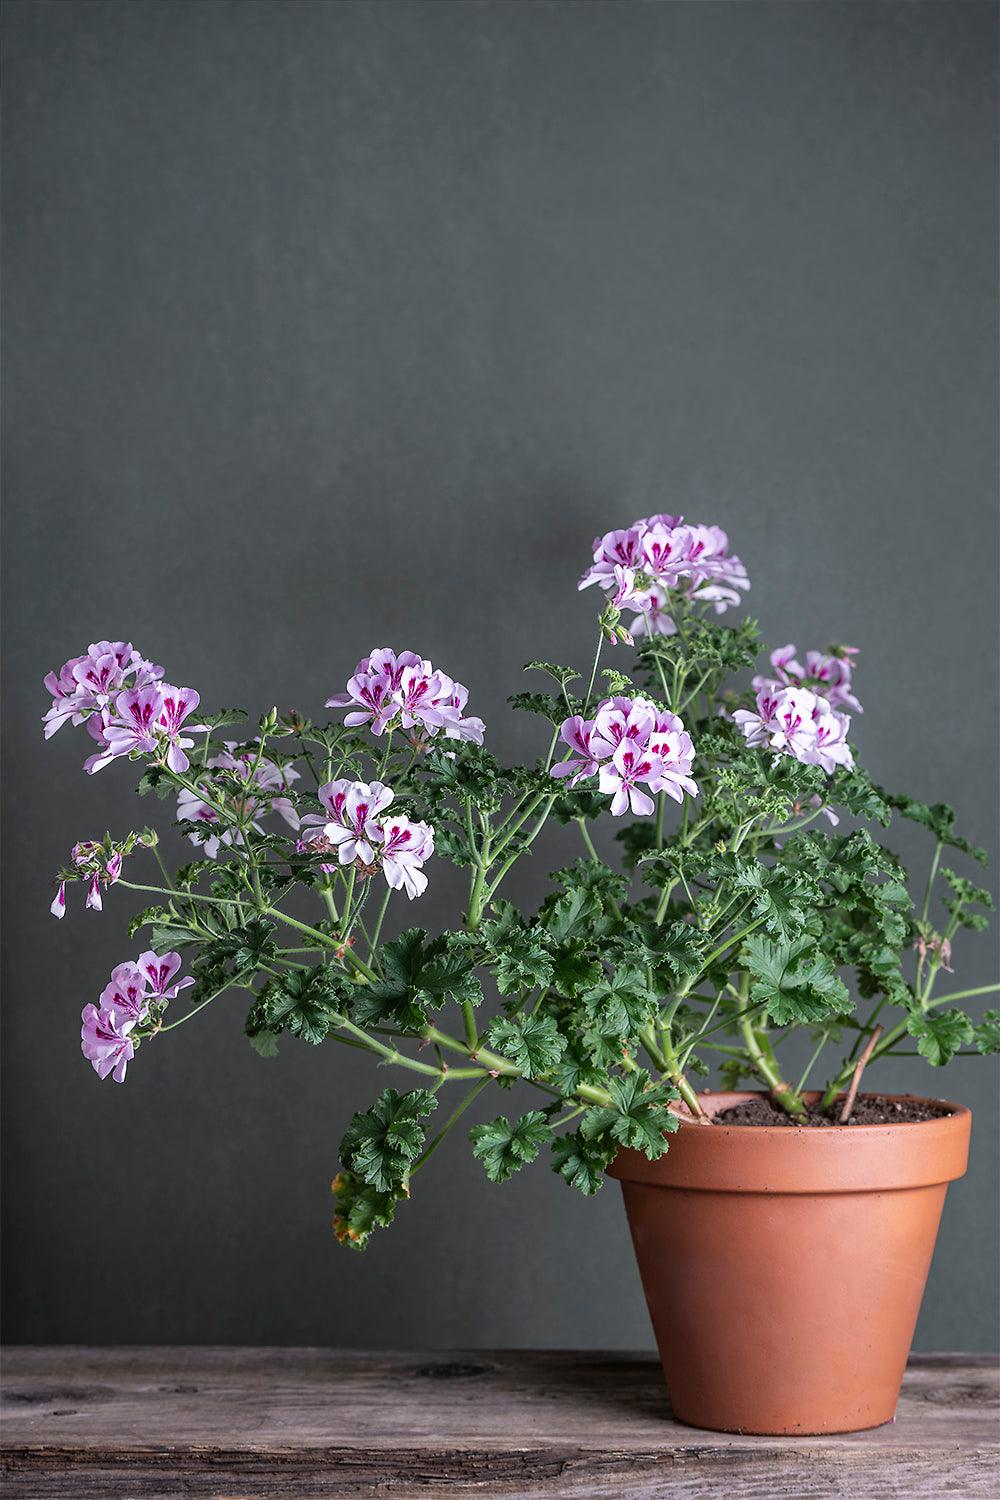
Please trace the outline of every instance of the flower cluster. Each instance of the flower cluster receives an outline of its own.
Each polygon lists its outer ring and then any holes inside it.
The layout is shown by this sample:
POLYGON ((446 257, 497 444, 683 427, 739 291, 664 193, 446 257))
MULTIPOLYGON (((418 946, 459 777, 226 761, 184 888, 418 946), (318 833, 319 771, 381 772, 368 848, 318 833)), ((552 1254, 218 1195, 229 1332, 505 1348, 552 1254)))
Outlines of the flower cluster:
POLYGON ((81 1045, 84 1057, 88 1059, 102 1080, 111 1074, 116 1082, 123 1083, 128 1063, 133 1059, 135 1044, 132 1035, 135 1026, 146 1019, 153 1004, 162 1005, 176 997, 181 990, 195 983, 192 976, 173 982, 181 963, 181 956, 175 951, 161 956, 149 951, 140 955, 136 961, 120 964, 112 972, 110 981, 101 994, 98 1005, 88 1004, 82 1011, 81 1045))
POLYGON ((60 920, 65 915, 66 905, 65 887, 67 880, 85 879, 88 884, 85 909, 101 911, 103 907, 102 890, 116 883, 121 874, 123 860, 135 847, 154 844, 157 837, 150 830, 144 835, 130 834, 124 842, 116 843, 109 838, 101 842, 89 840, 76 842, 70 853, 70 868, 63 872, 50 908, 51 913, 60 920))
POLYGON ((447 738, 472 741, 482 745, 485 727, 481 719, 463 716, 469 690, 412 652, 404 651, 398 655, 386 648, 379 648, 361 660, 347 685, 347 690, 326 700, 326 707, 351 708, 344 721, 349 726, 369 725, 376 736, 396 727, 408 732, 415 745, 440 733, 447 738))
POLYGON ((44 684, 53 701, 43 720, 45 739, 51 738, 67 720, 79 725, 109 709, 119 693, 129 687, 139 689, 149 686, 163 679, 164 669, 146 660, 127 642, 101 641, 90 645, 86 655, 70 658, 58 671, 45 675, 44 684))
POLYGON ((637 612, 630 628, 632 634, 673 634, 677 628, 669 611, 669 591, 681 589, 687 598, 710 604, 718 614, 739 603, 741 592, 750 588, 746 569, 740 559, 729 554, 727 535, 720 527, 686 524, 682 518, 662 513, 638 520, 628 529, 611 531, 595 539, 592 565, 579 581, 580 590, 596 583, 608 594, 616 608, 632 608, 637 612))
MULTIPOLYGON (((164 669, 147 661, 129 643, 104 641, 91 644, 86 655, 69 659, 57 673, 48 673, 43 681, 53 700, 43 720, 45 738, 49 738, 68 720, 75 724, 84 724, 99 748, 84 764, 90 775, 120 756, 137 752, 162 754, 165 763, 173 772, 182 773, 190 767, 186 752, 195 742, 181 734, 182 726, 199 704, 199 695, 193 690, 163 683, 164 669)), ((205 726, 188 724, 187 732, 205 732, 205 726)))
POLYGON ((380 817, 394 799, 393 789, 377 781, 370 784, 342 779, 322 785, 318 794, 327 814, 305 814, 301 824, 321 825, 316 833, 303 833, 297 846, 300 852, 336 853, 336 863, 320 865, 322 870, 333 871, 339 866, 354 865, 363 876, 370 876, 380 867, 390 888, 404 891, 410 900, 426 891, 428 880, 421 867, 434 851, 434 831, 427 823, 413 822, 401 815, 380 817))
POLYGON ((550 774, 556 778, 568 777, 571 786, 598 773, 600 792, 612 796, 611 813, 619 817, 629 810, 640 817, 653 813, 655 804, 643 787, 654 793, 664 792, 679 803, 685 794, 698 796, 698 786, 692 778, 693 744, 678 715, 661 711, 645 699, 616 696, 603 701, 590 721, 576 714, 563 722, 559 735, 575 756, 553 766, 550 774))
MULTIPOLYGON (((299 826, 299 817, 287 793, 291 784, 300 779, 300 773, 291 766, 280 766, 268 758, 257 755, 253 746, 242 747, 235 741, 226 741, 224 750, 206 760, 206 771, 230 772, 245 784, 247 793, 229 794, 229 803, 235 813, 247 820, 254 831, 262 832, 256 817, 275 811, 296 831, 299 826)), ((220 807, 226 806, 227 790, 212 784, 211 777, 198 776, 199 792, 183 787, 177 801, 177 821, 196 823, 217 830, 204 837, 198 833, 188 834, 191 841, 201 847, 208 858, 216 859, 220 846, 243 842, 241 831, 225 824, 220 807)))
POLYGON ((818 765, 829 775, 839 766, 849 770, 855 764, 847 741, 851 718, 831 707, 830 701, 807 688, 783 686, 779 683, 765 680, 757 689, 755 710, 735 710, 733 717, 750 746, 790 755, 803 764, 818 765))
MULTIPOLYGON (((813 650, 807 651, 804 666, 798 661, 795 646, 790 644, 771 652, 770 661, 778 684, 788 687, 806 687, 825 699, 833 709, 843 705, 859 713, 864 712, 852 689, 853 658, 857 653, 856 648, 843 646, 833 649, 829 655, 813 650)), ((752 681, 755 690, 774 685, 774 680, 756 676, 752 681)))

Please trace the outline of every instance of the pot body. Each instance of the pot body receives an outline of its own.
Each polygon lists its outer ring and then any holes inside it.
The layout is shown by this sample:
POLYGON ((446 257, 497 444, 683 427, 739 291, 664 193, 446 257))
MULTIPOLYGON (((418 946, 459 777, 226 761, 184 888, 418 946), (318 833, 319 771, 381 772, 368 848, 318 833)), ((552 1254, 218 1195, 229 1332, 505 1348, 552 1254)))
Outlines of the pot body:
MULTIPOLYGON (((782 1435, 853 1431, 887 1423, 894 1413, 933 1251, 948 1182, 965 1173, 972 1114, 965 1106, 940 1103, 953 1112, 928 1122, 831 1128, 717 1126, 695 1123, 686 1112, 665 1156, 652 1163, 635 1151, 622 1151, 608 1171, 620 1179, 638 1264, 675 1415, 681 1422, 713 1430, 782 1435)), ((700 1095, 709 1116, 754 1096, 749 1092, 700 1095)))

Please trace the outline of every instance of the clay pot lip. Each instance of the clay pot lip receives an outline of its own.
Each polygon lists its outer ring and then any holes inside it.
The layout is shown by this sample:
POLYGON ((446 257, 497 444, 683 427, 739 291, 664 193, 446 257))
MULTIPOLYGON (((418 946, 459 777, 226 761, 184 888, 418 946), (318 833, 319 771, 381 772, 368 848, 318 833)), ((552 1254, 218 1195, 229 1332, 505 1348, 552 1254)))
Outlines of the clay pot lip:
MULTIPOLYGON (((652 1162, 639 1150, 622 1148, 606 1170, 609 1176, 631 1184, 721 1192, 784 1195, 870 1192, 941 1185, 963 1176, 967 1166, 972 1114, 969 1107, 942 1100, 924 1101, 952 1112, 927 1121, 903 1121, 825 1129, 789 1126, 706 1126, 680 1110, 680 1128, 668 1136, 668 1151, 652 1162)), ((762 1094, 762 1090, 708 1092, 698 1097, 711 1113, 762 1094)), ((805 1094, 810 1101, 820 1098, 818 1091, 805 1094)), ((914 1095, 882 1095, 903 1100, 914 1095)))
MULTIPOLYGON (((878 1097, 892 1101, 903 1100, 932 1106, 939 1111, 937 1118, 920 1121, 896 1121, 874 1122, 842 1127, 843 1132, 854 1138, 921 1127, 938 1131, 964 1127, 963 1117, 971 1118, 971 1110, 968 1106, 948 1100, 921 1095, 862 1091, 857 1098, 878 1097)), ((716 1124, 713 1118, 711 1134, 716 1137, 749 1136, 816 1137, 817 1127, 797 1125, 750 1125, 716 1124)), ((711 1105, 714 1114, 736 1105, 757 1098, 767 1097, 768 1090, 707 1091, 697 1096, 703 1105, 711 1105)), ((682 1127, 705 1128, 682 1101, 670 1105, 671 1112, 677 1115, 682 1127)), ((820 1091, 805 1091, 803 1096, 808 1103, 815 1103, 821 1096, 820 1091)), ((835 1127, 833 1133, 840 1137, 841 1130, 835 1127)))

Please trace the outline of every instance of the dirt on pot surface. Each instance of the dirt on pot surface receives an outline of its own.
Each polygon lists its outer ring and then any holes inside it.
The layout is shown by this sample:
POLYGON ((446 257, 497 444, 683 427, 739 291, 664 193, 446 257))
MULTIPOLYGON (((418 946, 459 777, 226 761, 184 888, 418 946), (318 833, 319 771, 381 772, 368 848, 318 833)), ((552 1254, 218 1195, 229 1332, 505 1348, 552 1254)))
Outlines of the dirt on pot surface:
MULTIPOLYGON (((713 1123, 729 1126, 747 1126, 838 1127, 843 1100, 838 1100, 831 1114, 821 1113, 816 1102, 807 1106, 807 1119, 795 1120, 766 1097, 758 1097, 730 1107, 714 1116, 713 1123)), ((873 1094, 858 1096, 847 1126, 919 1123, 949 1115, 951 1111, 939 1108, 925 1100, 908 1096, 893 1098, 873 1094)))

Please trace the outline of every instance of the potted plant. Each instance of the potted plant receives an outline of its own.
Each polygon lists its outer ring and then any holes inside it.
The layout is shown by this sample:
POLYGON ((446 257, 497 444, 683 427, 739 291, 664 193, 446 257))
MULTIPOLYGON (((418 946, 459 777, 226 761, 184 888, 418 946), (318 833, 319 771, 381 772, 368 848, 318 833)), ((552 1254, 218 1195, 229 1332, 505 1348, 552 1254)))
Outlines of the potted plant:
POLYGON ((134 950, 83 1012, 82 1047, 98 1074, 122 1082, 133 1055, 226 994, 244 993, 245 1035, 262 1058, 274 1057, 284 1033, 311 1044, 333 1039, 396 1069, 403 1080, 348 1123, 333 1184, 337 1240, 358 1249, 391 1220, 437 1147, 483 1090, 498 1089, 498 1116, 469 1130, 472 1151, 497 1184, 544 1154, 569 1186, 592 1195, 609 1173, 621 1180, 646 1294, 677 1416, 697 1426, 779 1433, 849 1430, 888 1421, 894 1409, 948 1182, 964 1172, 971 1116, 958 1104, 858 1092, 882 1057, 917 1053, 936 1069, 958 1054, 999 1050, 998 1011, 974 1021, 961 1003, 998 989, 943 986, 958 931, 983 927, 989 896, 945 860, 983 856, 954 831, 952 810, 884 792, 857 765, 850 743, 855 650, 773 651, 768 671, 741 686, 759 658, 757 626, 720 620, 750 585, 722 530, 659 514, 598 539, 581 585, 604 593, 590 672, 533 661, 550 686, 510 700, 546 725, 543 754, 532 766, 504 767, 488 751, 464 687, 414 653, 373 649, 329 707, 332 723, 271 710, 249 731, 241 713, 210 714, 127 643, 101 641, 48 677, 47 737, 67 721, 84 726, 95 743, 86 770, 138 761, 141 793, 168 800, 198 856, 171 875, 152 829, 76 844, 51 906, 62 917, 68 881, 85 882, 87 907, 97 910, 114 884, 155 898, 129 925, 134 950), (581 858, 552 874, 552 892, 532 914, 514 905, 511 873, 553 819, 578 826, 581 858), (468 902, 450 930, 431 935, 413 924, 386 940, 387 908, 419 899, 441 858, 467 871, 468 902), (897 816, 923 824, 931 838, 930 873, 911 897, 903 865, 872 833, 897 816), (620 870, 598 857, 590 825, 608 816, 619 824, 620 870), (803 1028, 815 1039, 808 1067, 791 1077, 781 1061, 787 1038, 803 1028), (720 1063, 723 1092, 698 1092, 711 1063, 720 1063), (635 655, 602 670, 602 650, 625 646, 635 655), (307 921, 289 903, 303 888, 313 904, 307 921))

